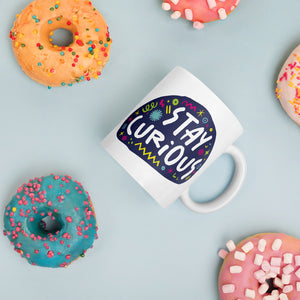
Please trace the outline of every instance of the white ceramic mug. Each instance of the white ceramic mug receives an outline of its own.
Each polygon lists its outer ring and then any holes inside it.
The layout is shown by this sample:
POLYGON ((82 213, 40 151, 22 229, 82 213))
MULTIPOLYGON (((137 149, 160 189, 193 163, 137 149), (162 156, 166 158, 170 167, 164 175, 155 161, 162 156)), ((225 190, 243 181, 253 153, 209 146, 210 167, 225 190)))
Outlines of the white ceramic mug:
POLYGON ((162 207, 166 208, 179 197, 185 206, 198 213, 208 213, 220 209, 232 200, 241 188, 246 175, 246 163, 243 155, 239 149, 233 144, 243 131, 242 126, 234 115, 216 95, 196 77, 181 67, 175 67, 136 107, 103 141, 102 145, 112 156, 162 207), (235 172, 231 182, 225 191, 215 199, 209 202, 201 203, 194 202, 189 195, 189 189, 192 184, 218 157, 226 152, 233 157, 235 164, 235 172))

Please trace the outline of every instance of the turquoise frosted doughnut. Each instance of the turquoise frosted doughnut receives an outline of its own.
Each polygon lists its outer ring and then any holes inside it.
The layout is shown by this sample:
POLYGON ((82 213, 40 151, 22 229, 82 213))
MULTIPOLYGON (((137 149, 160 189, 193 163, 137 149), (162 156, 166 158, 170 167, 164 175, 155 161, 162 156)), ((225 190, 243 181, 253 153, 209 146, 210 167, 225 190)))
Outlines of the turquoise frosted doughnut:
POLYGON ((83 188, 79 182, 72 180, 70 176, 49 175, 49 176, 32 179, 28 183, 21 186, 5 208, 4 217, 4 235, 8 237, 17 252, 31 264, 46 267, 66 267, 73 261, 79 257, 84 255, 87 250, 92 247, 94 241, 97 236, 97 227, 94 209, 88 193, 83 188))

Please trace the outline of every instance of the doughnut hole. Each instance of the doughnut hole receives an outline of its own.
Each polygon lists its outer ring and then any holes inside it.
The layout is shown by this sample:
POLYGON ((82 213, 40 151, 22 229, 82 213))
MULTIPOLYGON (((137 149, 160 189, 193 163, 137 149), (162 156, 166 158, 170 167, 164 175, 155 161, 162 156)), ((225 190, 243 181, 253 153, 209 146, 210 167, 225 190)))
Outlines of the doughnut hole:
POLYGON ((49 47, 47 48, 52 48, 53 50, 60 51, 61 47, 67 47, 73 45, 76 39, 75 34, 78 30, 77 31, 77 26, 70 22, 65 20, 63 21, 57 21, 57 18, 53 18, 47 22, 52 22, 51 24, 47 23, 43 24, 40 35, 41 37, 41 44, 49 47))
POLYGON ((52 214, 51 215, 50 217, 47 213, 43 213, 38 217, 34 217, 33 220, 30 218, 27 219, 27 226, 30 233, 31 234, 32 233, 36 236, 47 237, 53 235, 57 235, 62 229, 64 224, 61 219, 59 215, 55 214, 56 215, 52 214))
POLYGON ((72 32, 66 29, 62 28, 59 28, 54 31, 51 31, 49 34, 49 40, 52 44, 53 46, 64 47, 62 46, 67 47, 72 44, 74 39, 73 34, 72 32))

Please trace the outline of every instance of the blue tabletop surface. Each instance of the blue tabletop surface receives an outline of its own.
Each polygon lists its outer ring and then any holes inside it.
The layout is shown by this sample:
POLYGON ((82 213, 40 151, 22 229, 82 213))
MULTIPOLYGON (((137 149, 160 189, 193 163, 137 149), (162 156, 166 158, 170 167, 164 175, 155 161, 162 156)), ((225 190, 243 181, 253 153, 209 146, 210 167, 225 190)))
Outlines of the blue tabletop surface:
MULTIPOLYGON (((76 85, 71 88, 54 88, 50 90, 36 83, 23 74, 13 55, 8 35, 16 14, 29 4, 29 0, 2 1, 0 3, 0 64, 1 68, 0 149, 1 156, 0 205, 1 213, 18 186, 32 177, 56 173, 66 173, 81 181, 90 194, 94 204, 100 228, 100 238, 84 258, 77 261, 67 269, 50 269, 31 266, 14 252, 7 238, 0 236, 0 299, 51 300, 55 299, 70 300, 102 299, 107 300, 151 300, 155 299, 190 300, 218 300, 217 278, 221 262, 216 253, 230 238, 237 242, 243 238, 259 232, 277 231, 300 237, 299 155, 300 143, 300 128, 287 117, 274 95, 276 78, 285 59, 300 42, 300 0, 281 1, 244 0, 226 21, 208 24, 203 31, 194 30, 189 22, 182 20, 172 20, 169 13, 161 10, 161 0, 93 0, 94 4, 107 20, 113 41, 110 60, 105 68, 101 79, 76 85), (236 143, 244 153, 248 163, 248 173, 244 186, 234 201, 220 211, 207 215, 198 215, 188 210, 178 201, 164 211, 100 146, 101 141, 159 81, 176 65, 183 66, 198 77, 218 95, 241 121, 245 131, 236 143)), ((191 189, 192 196, 199 201, 209 200, 222 191, 230 180, 234 168, 230 156, 221 156, 198 180, 191 189)))

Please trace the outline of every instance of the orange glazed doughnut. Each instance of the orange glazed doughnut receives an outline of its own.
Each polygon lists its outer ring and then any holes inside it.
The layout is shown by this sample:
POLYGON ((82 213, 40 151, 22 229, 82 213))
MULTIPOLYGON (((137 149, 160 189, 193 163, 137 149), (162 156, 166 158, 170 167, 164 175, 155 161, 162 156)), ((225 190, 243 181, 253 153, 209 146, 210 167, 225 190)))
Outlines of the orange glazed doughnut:
POLYGON ((111 40, 106 22, 102 16, 92 4, 91 1, 81 0, 35 0, 30 4, 18 15, 10 34, 14 54, 23 71, 31 78, 37 82, 48 86, 49 87, 71 85, 76 82, 98 78, 109 57, 111 40), (73 39, 72 44, 65 46, 58 46, 52 43, 51 37, 54 31, 61 28, 65 29, 72 33, 73 39))
POLYGON ((228 251, 224 250, 220 250, 219 254, 224 260, 219 277, 219 294, 221 300, 232 300, 245 299, 249 300, 253 299, 258 300, 300 300, 300 240, 294 237, 281 233, 262 233, 247 238, 241 242, 236 247, 233 241, 227 242, 228 251))

